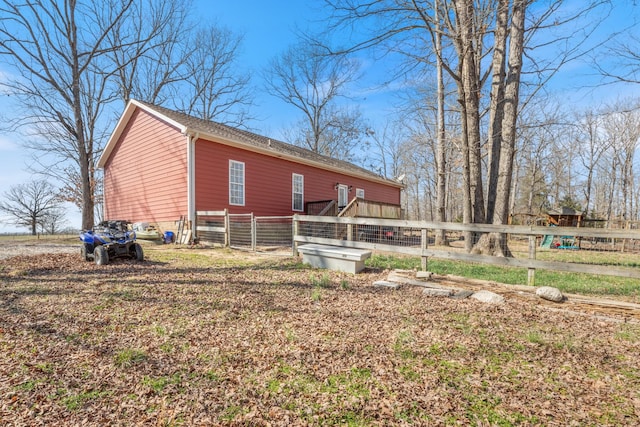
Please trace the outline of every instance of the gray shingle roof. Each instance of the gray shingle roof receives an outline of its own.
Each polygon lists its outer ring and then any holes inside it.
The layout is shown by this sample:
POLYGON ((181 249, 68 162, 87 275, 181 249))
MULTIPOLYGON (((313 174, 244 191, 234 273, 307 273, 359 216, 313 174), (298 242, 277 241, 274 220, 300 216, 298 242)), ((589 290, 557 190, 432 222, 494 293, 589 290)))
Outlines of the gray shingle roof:
POLYGON ((348 162, 336 159, 316 153, 310 150, 223 124, 194 117, 174 110, 140 101, 135 101, 186 127, 192 132, 222 138, 266 150, 271 150, 291 158, 309 161, 332 168, 337 168, 345 172, 360 175, 367 178, 385 182, 395 186, 401 186, 397 182, 386 179, 368 170, 348 162))

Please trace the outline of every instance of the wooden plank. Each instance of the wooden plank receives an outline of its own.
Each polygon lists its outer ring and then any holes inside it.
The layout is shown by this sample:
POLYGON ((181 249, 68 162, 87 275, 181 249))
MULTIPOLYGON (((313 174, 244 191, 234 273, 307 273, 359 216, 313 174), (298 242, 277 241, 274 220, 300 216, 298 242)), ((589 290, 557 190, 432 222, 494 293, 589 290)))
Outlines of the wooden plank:
POLYGON ((224 233, 225 231, 225 227, 202 226, 201 226, 197 226, 196 229, 198 231, 204 231, 220 233, 224 233))
POLYGON ((303 222, 317 222, 322 223, 372 225, 422 229, 423 228, 436 230, 498 233, 528 236, 533 235, 546 235, 569 236, 592 237, 626 239, 640 239, 640 230, 597 229, 568 227, 515 226, 488 224, 473 224, 451 223, 428 221, 416 221, 374 218, 321 217, 317 216, 299 216, 298 221, 303 222))
POLYGON ((225 216, 226 212, 224 210, 222 211, 197 211, 196 214, 198 216, 225 216))

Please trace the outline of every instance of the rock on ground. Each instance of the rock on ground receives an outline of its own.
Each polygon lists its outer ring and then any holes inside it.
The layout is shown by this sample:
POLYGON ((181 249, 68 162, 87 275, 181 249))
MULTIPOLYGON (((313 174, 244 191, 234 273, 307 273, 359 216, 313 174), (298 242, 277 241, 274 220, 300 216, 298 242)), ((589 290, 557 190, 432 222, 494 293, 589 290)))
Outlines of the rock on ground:
POLYGON ((400 286, 400 284, 392 282, 381 280, 373 283, 374 288, 375 287, 381 288, 398 289, 400 286))
POLYGON ((485 290, 480 291, 476 292, 469 297, 477 300, 481 302, 498 304, 504 302, 504 297, 489 291, 485 290))
POLYGON ((554 287, 547 286, 543 286, 536 290, 536 295, 546 300, 557 302, 561 302, 564 298, 564 296, 560 290, 554 287))
POLYGON ((430 297, 448 297, 452 295, 453 295, 454 291, 451 289, 426 288, 425 288, 423 291, 423 295, 430 297))

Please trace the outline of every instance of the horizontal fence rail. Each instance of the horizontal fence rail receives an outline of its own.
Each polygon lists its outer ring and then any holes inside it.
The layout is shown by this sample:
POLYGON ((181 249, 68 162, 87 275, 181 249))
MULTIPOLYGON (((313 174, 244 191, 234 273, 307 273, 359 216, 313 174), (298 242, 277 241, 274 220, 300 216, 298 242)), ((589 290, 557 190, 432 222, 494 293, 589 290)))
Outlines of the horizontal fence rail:
POLYGON ((297 256, 297 244, 312 243, 373 250, 422 257, 422 268, 426 271, 428 258, 432 258, 529 269, 529 284, 534 284, 536 269, 626 277, 640 279, 640 229, 618 229, 447 223, 390 219, 337 217, 303 215, 259 217, 249 214, 230 214, 226 211, 197 211, 196 235, 200 240, 231 247, 257 251, 292 251, 297 256), (467 239, 479 239, 487 232, 505 236, 506 248, 512 256, 494 256, 467 251, 467 239))
POLYGON ((533 285, 535 269, 541 269, 590 274, 640 278, 640 230, 601 229, 566 227, 519 226, 481 224, 469 224, 363 218, 342 218, 296 215, 294 219, 294 254, 298 244, 311 243, 322 244, 399 253, 422 257, 424 270, 429 257, 529 269, 529 283, 533 285), (477 239, 488 233, 507 235, 508 249, 512 257, 485 255, 478 253, 469 253, 465 248, 465 239, 473 235, 477 239), (444 243, 435 244, 437 235, 444 235, 444 243))

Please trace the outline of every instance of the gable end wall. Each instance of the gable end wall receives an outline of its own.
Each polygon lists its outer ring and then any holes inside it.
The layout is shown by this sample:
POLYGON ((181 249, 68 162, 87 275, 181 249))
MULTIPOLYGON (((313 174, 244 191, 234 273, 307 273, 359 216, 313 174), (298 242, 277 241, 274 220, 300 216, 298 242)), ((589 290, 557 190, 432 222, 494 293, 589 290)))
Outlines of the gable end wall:
POLYGON ((104 219, 121 219, 136 222, 142 221, 151 222, 175 221, 187 213, 187 149, 186 136, 182 135, 179 130, 163 122, 141 110, 137 110, 131 118, 126 128, 120 137, 104 169, 104 219))

